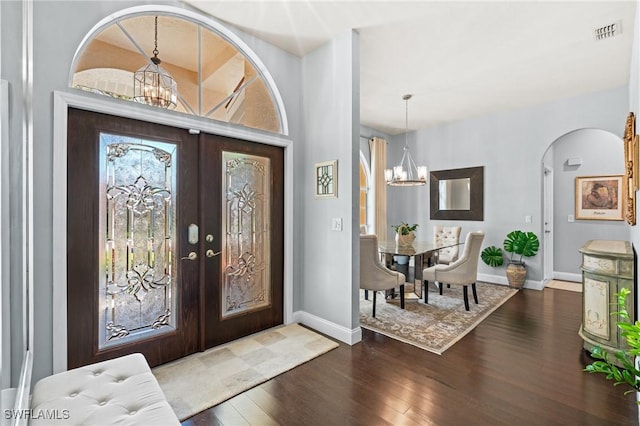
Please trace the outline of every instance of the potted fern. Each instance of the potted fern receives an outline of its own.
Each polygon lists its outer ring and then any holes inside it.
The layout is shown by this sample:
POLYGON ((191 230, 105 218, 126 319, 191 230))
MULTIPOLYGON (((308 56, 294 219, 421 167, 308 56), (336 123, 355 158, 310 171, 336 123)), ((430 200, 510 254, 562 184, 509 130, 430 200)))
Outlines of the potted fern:
MULTIPOLYGON (((504 251, 510 253, 508 264, 506 270, 507 279, 510 287, 520 289, 524 286, 527 272, 525 263, 523 258, 536 255, 539 249, 539 238, 532 232, 527 232, 515 230, 508 233, 503 243, 504 251)), ((501 266, 504 262, 503 253, 501 249, 495 246, 488 246, 481 253, 481 258, 485 264, 494 267, 501 266)))

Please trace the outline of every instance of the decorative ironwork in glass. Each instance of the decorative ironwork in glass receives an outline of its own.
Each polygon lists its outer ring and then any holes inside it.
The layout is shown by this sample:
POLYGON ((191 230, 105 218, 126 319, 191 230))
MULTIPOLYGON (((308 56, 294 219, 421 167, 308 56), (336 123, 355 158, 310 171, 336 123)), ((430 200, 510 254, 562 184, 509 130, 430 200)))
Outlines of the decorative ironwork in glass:
POLYGON ((99 342, 101 348, 175 330, 175 297, 176 275, 173 252, 175 237, 175 205, 176 193, 175 168, 177 157, 177 150, 174 144, 145 140, 124 136, 101 133, 100 138, 100 239, 99 342))
POLYGON ((221 302, 223 319, 239 314, 264 308, 271 305, 270 252, 270 184, 270 162, 268 158, 229 152, 223 152, 223 228, 222 265, 223 277, 221 302))

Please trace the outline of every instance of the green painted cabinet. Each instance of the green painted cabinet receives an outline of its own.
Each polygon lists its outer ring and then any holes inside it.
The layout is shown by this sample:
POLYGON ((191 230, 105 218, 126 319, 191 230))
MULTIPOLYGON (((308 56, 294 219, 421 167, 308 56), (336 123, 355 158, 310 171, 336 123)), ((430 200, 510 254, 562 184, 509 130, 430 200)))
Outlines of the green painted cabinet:
POLYGON ((630 289, 631 293, 626 301, 629 314, 635 321, 635 257, 634 250, 630 242, 615 240, 591 240, 579 249, 582 256, 583 301, 582 322, 579 334, 584 341, 583 347, 591 352, 594 346, 598 345, 612 354, 621 349, 627 349, 626 345, 617 326, 618 316, 610 313, 617 311, 617 295, 623 287, 630 289))

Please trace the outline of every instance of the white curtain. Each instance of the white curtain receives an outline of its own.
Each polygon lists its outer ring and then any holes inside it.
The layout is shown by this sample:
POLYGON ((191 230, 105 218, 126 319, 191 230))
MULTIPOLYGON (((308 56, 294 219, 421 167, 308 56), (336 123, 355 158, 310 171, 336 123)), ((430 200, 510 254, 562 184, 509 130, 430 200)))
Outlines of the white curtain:
POLYGON ((387 240, 387 187, 384 174, 386 166, 387 150, 385 138, 372 137, 370 140, 371 163, 372 171, 372 188, 374 212, 374 226, 373 233, 377 236, 379 240, 387 240))

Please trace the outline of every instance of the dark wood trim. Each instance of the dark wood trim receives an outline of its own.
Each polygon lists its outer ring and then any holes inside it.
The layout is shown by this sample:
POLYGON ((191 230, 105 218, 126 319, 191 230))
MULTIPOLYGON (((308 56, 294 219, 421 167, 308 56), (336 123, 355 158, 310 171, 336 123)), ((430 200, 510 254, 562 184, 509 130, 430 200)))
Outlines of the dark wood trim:
POLYGON ((430 172, 430 220, 458 220, 483 221, 484 213, 484 199, 483 166, 466 168, 435 171, 430 172), (439 184, 440 180, 459 179, 470 178, 471 191, 470 192, 470 210, 440 210, 438 205, 439 195, 439 184))

